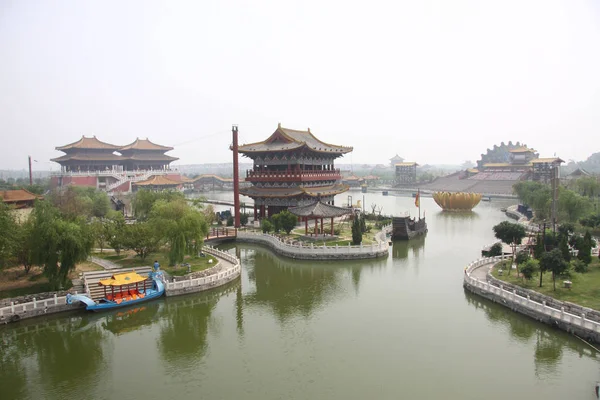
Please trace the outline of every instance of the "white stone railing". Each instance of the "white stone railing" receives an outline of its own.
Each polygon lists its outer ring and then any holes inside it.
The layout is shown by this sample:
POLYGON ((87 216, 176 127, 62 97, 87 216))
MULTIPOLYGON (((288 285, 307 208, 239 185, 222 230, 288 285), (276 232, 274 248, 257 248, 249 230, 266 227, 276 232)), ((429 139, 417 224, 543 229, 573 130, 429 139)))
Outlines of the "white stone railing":
POLYGON ((577 315, 569 313, 564 311, 564 307, 558 309, 548 306, 545 301, 541 303, 531 300, 529 295, 524 297, 516 293, 514 289, 511 291, 504 289, 503 284, 498 287, 487 282, 483 282, 471 275, 474 270, 488 265, 492 265, 503 260, 508 259, 508 257, 498 256, 497 257, 483 258, 473 262, 468 265, 464 272, 464 282, 472 286, 497 296, 504 300, 513 304, 522 306, 534 311, 534 312, 563 322, 569 324, 577 326, 596 332, 600 332, 600 323, 587 319, 584 313, 577 315))
POLYGON ((60 296, 60 297, 55 294, 53 298, 46 299, 42 300, 37 300, 33 297, 33 301, 24 303, 15 304, 12 301, 10 306, 0 308, 0 320, 2 320, 8 316, 24 314, 32 311, 38 309, 47 309, 51 307, 63 305, 67 304, 66 296, 60 296))
POLYGON ((258 233, 242 231, 238 230, 237 237, 242 239, 247 238, 267 243, 277 250, 280 250, 287 253, 299 254, 324 255, 349 254, 366 254, 376 252, 389 251, 389 245, 385 237, 385 233, 388 227, 384 227, 376 236, 377 243, 366 245, 362 245, 353 246, 349 244, 346 246, 333 245, 335 246, 319 245, 312 243, 306 245, 301 242, 297 244, 288 243, 274 235, 266 233, 258 233), (384 238, 378 237, 383 233, 384 238))
POLYGON ((167 282, 165 286, 167 291, 176 290, 200 286, 223 280, 225 278, 232 278, 239 275, 241 272, 241 264, 239 259, 233 255, 209 246, 203 246, 202 250, 204 252, 225 260, 232 264, 232 266, 221 272, 204 277, 173 282, 167 282))
POLYGON ((91 171, 71 171, 67 172, 59 171, 51 172, 51 176, 116 176, 133 176, 137 174, 144 174, 148 173, 150 175, 162 175, 172 173, 177 173, 177 170, 167 169, 158 169, 156 170, 143 170, 135 171, 113 170, 91 171))

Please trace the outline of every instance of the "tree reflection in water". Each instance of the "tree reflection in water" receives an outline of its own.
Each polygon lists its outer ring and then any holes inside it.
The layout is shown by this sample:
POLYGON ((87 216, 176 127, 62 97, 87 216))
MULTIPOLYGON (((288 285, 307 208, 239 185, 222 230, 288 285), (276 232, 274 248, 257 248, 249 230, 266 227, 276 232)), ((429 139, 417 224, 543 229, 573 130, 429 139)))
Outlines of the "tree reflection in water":
POLYGON ((478 309, 483 309, 489 321, 500 325, 507 326, 512 338, 522 343, 528 343, 535 337, 536 342, 534 356, 535 373, 540 379, 558 375, 557 369, 563 354, 563 349, 566 347, 576 352, 581 356, 586 355, 592 358, 597 358, 596 351, 582 342, 576 341, 572 336, 512 311, 505 307, 473 294, 465 290, 465 297, 468 303, 478 309))
POLYGON ((242 245, 242 263, 246 268, 249 280, 255 284, 255 290, 244 295, 244 304, 268 306, 281 322, 298 315, 308 317, 317 309, 347 293, 348 289, 346 278, 350 278, 355 293, 359 291, 361 275, 365 269, 376 268, 385 268, 386 260, 339 261, 325 261, 315 262, 289 259, 277 256, 268 249, 257 246, 242 245))
POLYGON ((419 257, 420 254, 424 252, 424 248, 426 239, 426 234, 418 237, 411 240, 394 240, 391 249, 393 259, 407 259, 410 251, 412 252, 412 256, 415 258, 419 257))
POLYGON ((27 389, 25 380, 28 372, 38 377, 44 388, 43 398, 69 398, 81 384, 93 389, 99 380, 99 375, 104 374, 106 363, 104 351, 107 338, 102 328, 97 324, 92 324, 88 327, 87 315, 59 319, 55 317, 44 321, 25 321, 20 327, 2 331, 2 346, 0 383, 3 393, 8 393, 5 398, 16 398, 37 397, 24 395, 27 389), (87 329, 80 329, 85 325, 87 329))

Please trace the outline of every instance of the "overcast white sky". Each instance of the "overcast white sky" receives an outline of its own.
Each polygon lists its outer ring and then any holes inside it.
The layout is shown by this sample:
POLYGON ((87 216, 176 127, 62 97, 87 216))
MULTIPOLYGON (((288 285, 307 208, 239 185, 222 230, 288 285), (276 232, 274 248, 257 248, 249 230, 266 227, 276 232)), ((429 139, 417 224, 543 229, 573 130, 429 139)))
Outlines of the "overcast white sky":
POLYGON ((62 154, 53 148, 92 134, 107 142, 126 145, 138 136, 177 148, 169 154, 180 157, 179 164, 230 162, 231 124, 238 124, 242 144, 264 139, 274 131, 279 121, 285 127, 310 130, 325 142, 354 146, 354 152, 340 163, 384 163, 395 154, 420 163, 458 163, 477 160, 488 147, 511 140, 525 142, 545 156, 559 155, 564 159, 583 159, 600 149, 600 2, 596 0, 507 0, 285 1, 46 1, 0 0, 0 168, 26 168, 27 154, 39 161, 33 169, 59 168, 48 160, 62 154))

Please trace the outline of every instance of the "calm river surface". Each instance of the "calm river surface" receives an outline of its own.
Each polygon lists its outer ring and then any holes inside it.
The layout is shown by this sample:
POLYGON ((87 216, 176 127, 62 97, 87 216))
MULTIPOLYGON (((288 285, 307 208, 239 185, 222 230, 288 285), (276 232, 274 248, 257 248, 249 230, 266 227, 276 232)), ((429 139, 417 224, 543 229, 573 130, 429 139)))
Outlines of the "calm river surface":
MULTIPOLYGON (((356 262, 300 262, 278 257, 265 248, 241 244, 223 247, 239 254, 243 265, 242 280, 209 293, 164 299, 119 312, 94 314, 77 312, 0 327, 0 400, 25 399, 383 399, 594 399, 594 383, 600 379, 598 355, 577 339, 516 314, 500 306, 464 292, 462 285, 463 267, 479 256, 481 247, 493 241, 492 226, 507 218, 498 210, 511 202, 481 203, 472 214, 460 215, 441 213, 431 198, 422 198, 422 209, 426 214, 430 231, 424 239, 407 243, 395 242, 388 259, 356 262)), ((367 211, 373 203, 383 207, 383 213, 417 213, 412 198, 365 194, 367 211)), ((232 198, 230 193, 208 193, 207 198, 232 198)), ((352 192, 355 201, 364 197, 360 192, 352 192)), ((347 195, 338 197, 337 204, 346 203, 347 195)))

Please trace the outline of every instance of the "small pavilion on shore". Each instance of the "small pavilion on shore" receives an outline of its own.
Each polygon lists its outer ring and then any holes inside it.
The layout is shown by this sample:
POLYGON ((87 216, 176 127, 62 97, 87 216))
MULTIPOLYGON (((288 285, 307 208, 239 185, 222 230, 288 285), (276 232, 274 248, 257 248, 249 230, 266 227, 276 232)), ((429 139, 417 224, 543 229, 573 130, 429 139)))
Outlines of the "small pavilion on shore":
POLYGON ((142 181, 133 183, 133 187, 134 191, 141 189, 145 189, 153 191, 157 191, 177 189, 184 184, 180 181, 176 181, 167 177, 160 175, 152 175, 149 179, 142 181))
POLYGON ((314 234, 318 236, 319 231, 318 227, 319 219, 321 227, 320 232, 324 234, 323 226, 325 218, 330 218, 331 225, 329 234, 334 235, 334 218, 346 215, 352 214, 352 208, 339 207, 324 203, 320 199, 312 203, 304 206, 292 207, 288 209, 288 211, 304 220, 305 224, 305 234, 309 235, 308 226, 308 220, 315 220, 314 234))

